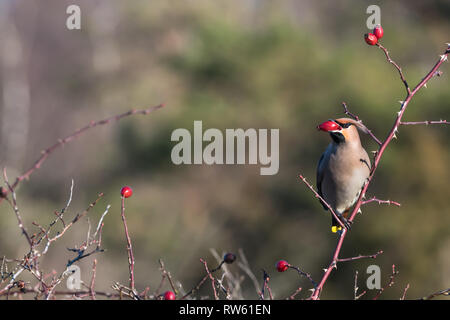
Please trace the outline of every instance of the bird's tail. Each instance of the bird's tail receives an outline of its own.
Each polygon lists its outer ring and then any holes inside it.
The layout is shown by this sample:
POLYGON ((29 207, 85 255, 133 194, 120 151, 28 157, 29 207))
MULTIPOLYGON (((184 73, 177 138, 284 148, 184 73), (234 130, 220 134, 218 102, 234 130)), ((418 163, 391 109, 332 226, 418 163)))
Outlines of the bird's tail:
MULTIPOLYGON (((337 233, 337 232, 342 230, 342 228, 341 226, 337 220, 334 216, 333 214, 332 216, 332 223, 331 230, 333 233, 337 233)), ((348 209, 343 212, 342 216, 347 219, 349 213, 349 209, 348 209)))

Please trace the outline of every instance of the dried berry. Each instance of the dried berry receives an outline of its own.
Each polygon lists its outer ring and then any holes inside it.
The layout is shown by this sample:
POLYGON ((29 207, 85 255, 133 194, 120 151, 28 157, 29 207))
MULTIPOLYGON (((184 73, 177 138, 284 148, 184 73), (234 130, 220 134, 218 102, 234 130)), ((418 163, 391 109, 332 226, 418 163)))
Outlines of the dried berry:
POLYGON ((228 264, 232 264, 236 259, 236 255, 232 253, 226 253, 223 258, 223 261, 228 264))

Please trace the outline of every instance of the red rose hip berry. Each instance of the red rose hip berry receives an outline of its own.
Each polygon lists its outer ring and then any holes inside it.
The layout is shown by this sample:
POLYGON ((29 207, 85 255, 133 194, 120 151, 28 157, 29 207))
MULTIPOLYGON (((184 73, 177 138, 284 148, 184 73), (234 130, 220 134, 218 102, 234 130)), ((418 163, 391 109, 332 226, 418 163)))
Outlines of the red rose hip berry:
POLYGON ((284 260, 281 260, 277 262, 276 267, 278 271, 278 272, 282 272, 286 271, 289 267, 290 266, 288 262, 284 260))
POLYGON ((173 293, 175 292, 170 291, 166 291, 164 294, 164 300, 175 300, 176 298, 175 294, 173 293))
POLYGON ((133 192, 132 188, 128 186, 126 186, 121 189, 121 194, 124 198, 128 198, 132 196, 133 192))
POLYGON ((378 41, 378 38, 372 33, 367 33, 369 34, 365 34, 365 40, 367 44, 372 45, 376 45, 378 41))
POLYGON ((382 38, 384 33, 383 28, 382 29, 381 25, 378 25, 374 28, 373 33, 377 38, 378 40, 382 38))

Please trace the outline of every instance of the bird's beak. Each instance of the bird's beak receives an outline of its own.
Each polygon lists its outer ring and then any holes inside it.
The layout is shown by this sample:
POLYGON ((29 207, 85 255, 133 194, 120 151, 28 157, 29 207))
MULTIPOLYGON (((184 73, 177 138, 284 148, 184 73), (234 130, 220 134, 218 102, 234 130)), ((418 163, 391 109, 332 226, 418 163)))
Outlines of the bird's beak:
POLYGON ((342 127, 335 122, 331 120, 328 120, 318 125, 317 128, 319 130, 327 132, 331 131, 335 131, 342 130, 342 127))

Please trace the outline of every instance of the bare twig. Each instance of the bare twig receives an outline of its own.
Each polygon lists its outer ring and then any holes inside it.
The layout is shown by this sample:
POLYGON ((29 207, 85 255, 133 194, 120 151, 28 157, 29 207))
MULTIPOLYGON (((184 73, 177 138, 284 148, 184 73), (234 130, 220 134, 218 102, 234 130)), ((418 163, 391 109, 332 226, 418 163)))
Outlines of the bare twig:
POLYGON ((267 289, 269 296, 270 300, 273 300, 273 296, 270 288, 268 284, 270 279, 270 278, 266 271, 263 268, 263 283, 262 288, 260 294, 260 299, 263 300, 264 300, 265 296, 265 290, 267 289))
POLYGON ((388 50, 379 43, 375 44, 383 51, 386 57, 388 62, 392 64, 397 70, 404 85, 408 95, 412 94, 411 93, 411 90, 404 76, 401 68, 397 63, 392 60, 389 54, 388 50))
POLYGON ((130 288, 121 284, 117 282, 115 282, 112 286, 113 289, 119 292, 118 297, 119 295, 119 299, 122 299, 124 295, 132 299, 137 300, 141 300, 141 297, 134 291, 130 288))
POLYGON ((95 289, 95 285, 96 271, 97 261, 98 260, 94 259, 92 270, 92 275, 89 290, 90 288, 90 295, 92 300, 96 300, 95 295, 96 294, 95 289))
MULTIPOLYGON (((62 222, 63 228, 67 227, 63 219, 63 215, 70 205, 73 197, 74 180, 72 178, 71 182, 71 186, 69 196, 69 198, 64 208, 63 207, 59 213, 55 211, 56 219, 51 222, 46 230, 41 226, 35 222, 33 222, 34 225, 40 228, 41 232, 40 237, 35 243, 36 246, 40 244, 44 238, 49 239, 49 234, 52 228, 59 220, 62 222)), ((46 252, 42 253, 45 254, 46 252)))
POLYGON ((239 252, 239 256, 238 267, 246 273, 249 277, 251 279, 256 291, 256 293, 259 293, 259 285, 258 281, 256 277, 252 271, 249 264, 247 259, 241 247, 238 251, 239 252))
POLYGON ((2 197, 0 197, 0 203, 2 200, 2 198, 6 197, 8 193, 15 189, 22 180, 28 179, 33 172, 41 167, 42 163, 47 159, 49 155, 57 149, 70 142, 76 139, 80 135, 92 128, 103 125, 106 125, 111 123, 116 122, 126 117, 134 115, 146 115, 157 109, 162 108, 164 104, 159 105, 150 107, 150 108, 139 110, 133 109, 127 112, 117 115, 98 121, 91 121, 89 124, 82 128, 77 130, 63 139, 60 139, 54 144, 41 152, 41 155, 30 168, 21 175, 16 178, 15 182, 11 186, 10 190, 2 190, 2 197))
POLYGON ((323 202, 330 211, 342 228, 346 229, 346 227, 339 216, 338 216, 329 204, 318 194, 310 183, 301 175, 299 175, 299 177, 307 186, 314 194, 315 196, 323 202))
POLYGON ((108 212, 111 206, 111 205, 108 204, 98 223, 96 230, 93 236, 94 239, 95 237, 96 239, 97 235, 103 226, 103 220, 106 215, 108 212))
POLYGON ((63 230, 59 232, 53 237, 48 239, 46 246, 41 254, 45 255, 48 250, 51 243, 55 241, 64 235, 66 231, 70 229, 70 227, 86 215, 97 203, 103 196, 103 193, 100 193, 95 201, 90 204, 89 207, 80 214, 77 214, 73 220, 63 228, 63 230))
MULTIPOLYGON (((222 265, 221 269, 223 272, 222 279, 226 278, 228 286, 226 295, 226 299, 233 299, 242 300, 243 298, 241 291, 241 284, 243 280, 243 277, 236 276, 228 269, 228 264, 221 262, 224 261, 225 253, 223 253, 220 256, 215 249, 211 248, 210 247, 210 251, 216 260, 219 265, 223 264, 222 265)), ((220 286, 222 281, 222 280, 217 279, 220 286)))
POLYGON ((226 275, 223 273, 221 278, 219 279, 218 277, 216 280, 218 286, 222 291, 224 293, 225 297, 227 300, 231 300, 231 296, 229 290, 229 288, 226 288, 223 283, 224 280, 226 275))
POLYGON ((3 168, 3 174, 4 180, 8 188, 12 195, 12 202, 10 202, 11 206, 12 206, 16 216, 18 223, 18 225, 26 239, 32 250, 33 246, 33 243, 25 227, 20 213, 17 204, 16 193, 15 195, 14 189, 9 183, 6 171, 6 168, 3 168))
POLYGON ((404 290, 401 298, 399 299, 401 300, 405 300, 406 295, 407 291, 408 290, 410 286, 409 283, 408 283, 404 290))
POLYGON ((356 296, 356 300, 358 300, 368 292, 366 290, 364 291, 360 294, 356 296))
POLYGON ((72 249, 68 248, 69 251, 72 251, 77 253, 78 255, 74 258, 68 261, 66 265, 66 267, 68 267, 74 264, 74 263, 92 255, 98 253, 103 252, 105 251, 98 246, 90 252, 86 253, 85 254, 86 249, 75 249, 77 248, 72 249))
POLYGON ((302 290, 302 288, 300 287, 298 288, 297 288, 295 292, 286 299, 289 300, 294 300, 297 294, 298 295, 302 290))
MULTIPOLYGON (((197 285, 184 295, 182 296, 180 300, 183 300, 194 293, 197 292, 206 280, 208 277, 212 277, 212 273, 214 273, 220 269, 224 263, 224 260, 222 260, 217 267, 211 270, 209 270, 207 269, 207 273, 197 284, 197 285)), ((208 268, 207 267, 206 262, 202 259, 199 260, 205 265, 205 268, 208 268)))
POLYGON ((389 281, 387 285, 380 289, 378 293, 373 299, 373 300, 377 300, 384 291, 386 288, 391 287, 394 283, 395 277, 398 273, 399 272, 395 270, 395 265, 392 265, 392 273, 391 273, 389 281))
POLYGON ((133 293, 135 293, 135 284, 134 271, 134 267, 135 261, 132 246, 131 240, 129 234, 125 216, 125 197, 121 196, 121 213, 122 219, 124 226, 125 233, 127 244, 128 261, 129 267, 129 274, 130 288, 133 293))
POLYGON ((200 260, 204 265, 205 269, 207 273, 207 276, 210 278, 213 291, 215 300, 217 300, 219 299, 217 293, 215 286, 215 280, 208 268, 207 263, 205 260, 201 259, 200 260))
MULTIPOLYGON (((92 293, 89 291, 84 290, 81 290, 77 291, 55 291, 53 292, 53 296, 57 295, 70 296, 80 297, 84 296, 88 296, 92 293)), ((43 292, 36 288, 22 288, 24 289, 14 290, 15 291, 10 290, 9 295, 12 296, 19 294, 27 294, 34 293, 43 294, 41 293, 43 292)), ((102 296, 109 298, 115 297, 119 297, 119 294, 106 292, 102 291, 95 291, 95 295, 102 296)), ((7 294, 6 292, 1 292, 0 296, 3 296, 7 294)))
POLYGON ((400 207, 401 205, 401 204, 397 202, 390 200, 382 200, 375 198, 377 197, 372 197, 372 198, 368 200, 362 201, 361 205, 364 205, 373 202, 377 202, 379 204, 385 204, 392 205, 390 204, 400 207))
POLYGON ((178 290, 176 289, 171 276, 170 272, 167 271, 165 267, 164 263, 161 258, 160 260, 159 258, 160 268, 161 272, 163 273, 163 277, 167 277, 167 278, 169 281, 170 285, 172 289, 176 296, 177 294, 178 296, 178 290))
POLYGON ((433 121, 425 120, 427 121, 409 122, 404 122, 402 121, 398 124, 403 125, 427 125, 444 124, 450 124, 450 121, 444 120, 437 120, 433 121))
POLYGON ((74 179, 71 179, 71 185, 70 189, 69 198, 64 208, 61 209, 60 214, 60 218, 62 219, 64 213, 68 208, 70 205, 72 201, 74 185, 74 179))
POLYGON ((429 300, 434 298, 438 296, 450 296, 450 288, 446 288, 448 289, 441 290, 433 293, 425 297, 421 298, 421 300, 429 300))
POLYGON ((197 284, 197 285, 184 295, 180 300, 183 300, 194 293, 198 291, 203 284, 209 276, 207 273, 197 284))
POLYGON ((361 255, 349 258, 341 258, 343 259, 338 258, 337 261, 338 262, 342 262, 353 261, 361 259, 369 258, 373 259, 378 258, 376 257, 384 252, 381 250, 376 253, 372 255, 361 255))
POLYGON ((289 264, 289 266, 288 267, 295 270, 299 273, 299 275, 303 276, 309 279, 309 280, 315 288, 317 287, 317 283, 314 281, 309 273, 306 273, 301 270, 297 267, 289 264))
POLYGON ((357 300, 357 293, 359 289, 357 284, 358 276, 358 271, 355 271, 354 284, 354 300, 357 300))
MULTIPOLYGON (((344 109, 344 113, 352 118, 356 121, 360 122, 362 125, 362 120, 360 120, 358 116, 350 112, 345 102, 342 102, 342 105, 344 109)), ((383 144, 382 143, 373 133, 367 126, 363 125, 372 139, 379 145, 383 144)))

